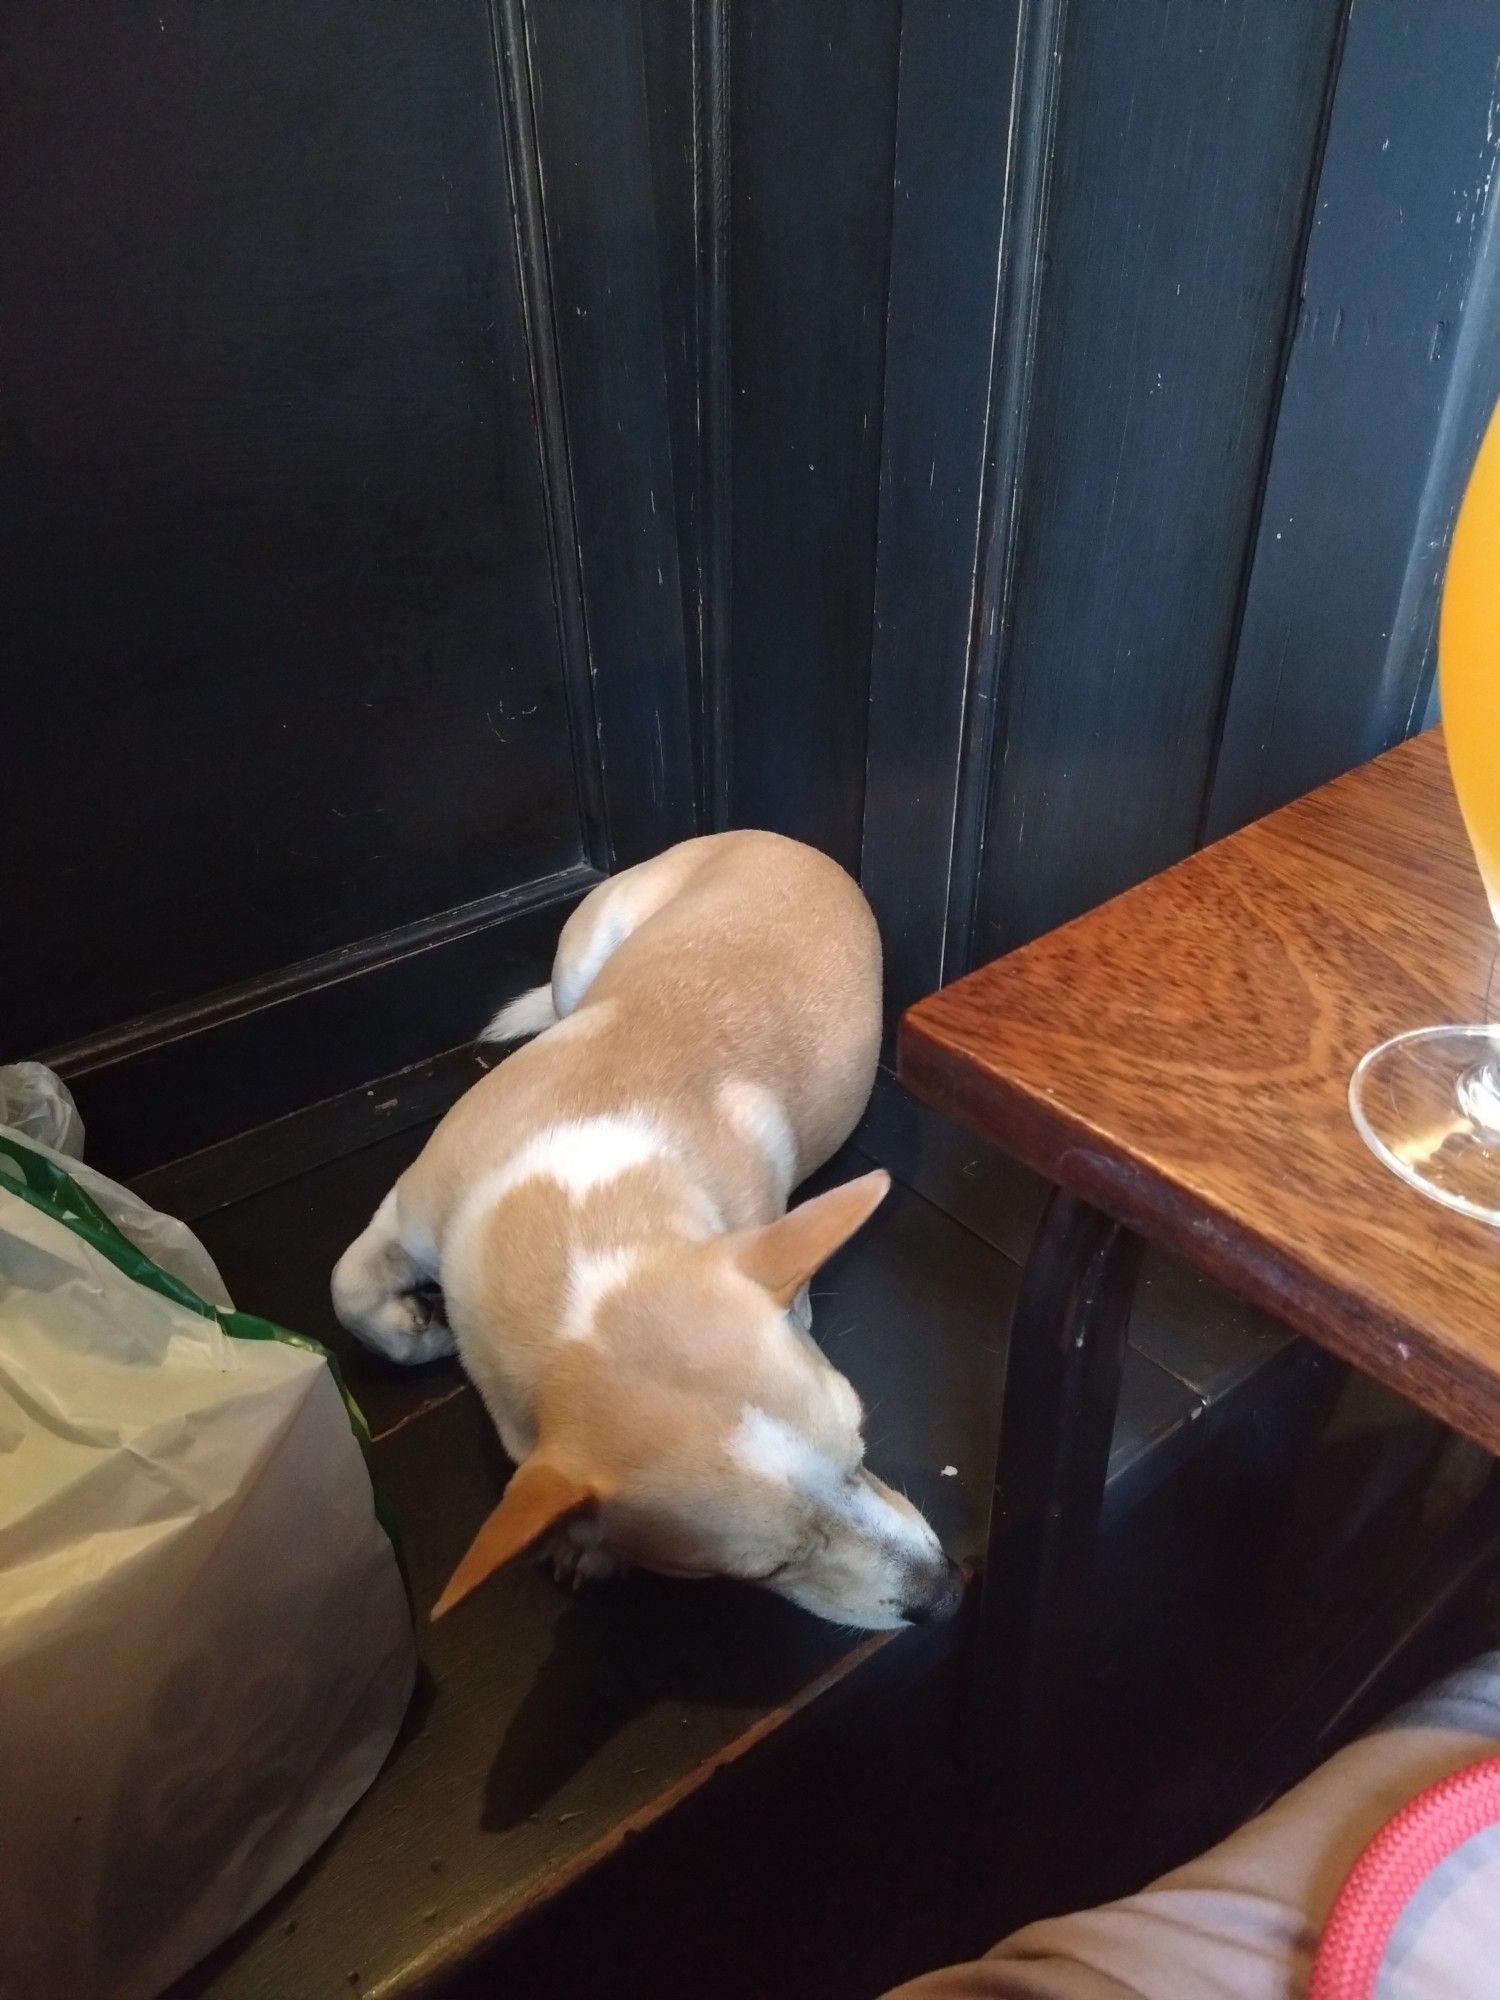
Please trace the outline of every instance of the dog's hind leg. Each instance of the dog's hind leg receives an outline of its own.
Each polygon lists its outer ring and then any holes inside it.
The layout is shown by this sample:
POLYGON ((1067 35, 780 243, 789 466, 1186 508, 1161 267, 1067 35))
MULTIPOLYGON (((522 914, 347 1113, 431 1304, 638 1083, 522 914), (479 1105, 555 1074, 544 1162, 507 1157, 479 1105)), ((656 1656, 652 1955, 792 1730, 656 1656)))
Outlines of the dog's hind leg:
POLYGON ((441 1293, 431 1273, 401 1241, 397 1189, 391 1189, 366 1228, 347 1249, 334 1268, 331 1287, 334 1310, 341 1323, 362 1342, 398 1362, 414 1365, 454 1353, 454 1337, 444 1321, 441 1293))
POLYGON ((632 933, 674 897, 702 858, 703 842, 689 841, 625 870, 595 887, 574 910, 561 931, 549 984, 526 991, 501 1009, 479 1034, 481 1042, 507 1044, 541 1033, 575 1013, 606 963, 632 933))
POLYGON ((622 871, 590 892, 563 926, 552 972, 552 990, 558 1017, 567 1017, 579 1005, 610 958, 637 931, 682 890, 712 848, 712 839, 685 841, 659 855, 622 871))

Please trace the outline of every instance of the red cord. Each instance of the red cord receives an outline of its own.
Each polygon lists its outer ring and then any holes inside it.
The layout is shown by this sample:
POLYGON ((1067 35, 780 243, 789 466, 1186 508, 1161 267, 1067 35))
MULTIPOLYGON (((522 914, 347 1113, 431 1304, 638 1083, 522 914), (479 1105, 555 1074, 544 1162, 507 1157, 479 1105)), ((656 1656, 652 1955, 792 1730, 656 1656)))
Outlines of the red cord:
POLYGON ((1307 2000, 1373 2000, 1377 1978, 1397 1922, 1416 1890, 1441 1863, 1477 1834, 1500 1821, 1500 1758, 1499 1754, 1451 1774, 1415 1797, 1375 1835, 1356 1863, 1338 1895, 1320 1940, 1307 2000))

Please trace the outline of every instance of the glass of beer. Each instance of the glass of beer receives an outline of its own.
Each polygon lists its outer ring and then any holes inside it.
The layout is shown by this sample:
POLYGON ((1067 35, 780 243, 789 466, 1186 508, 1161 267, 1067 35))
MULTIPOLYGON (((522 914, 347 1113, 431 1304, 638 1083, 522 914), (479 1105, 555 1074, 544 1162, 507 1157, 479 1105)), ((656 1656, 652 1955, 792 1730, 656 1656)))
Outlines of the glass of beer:
MULTIPOLYGON (((1365 1055, 1350 1082, 1350 1104, 1355 1123, 1372 1150, 1403 1179, 1437 1202, 1500 1227, 1500 1026, 1490 1023, 1424 1027, 1401 1034, 1365 1055)), ((1500 927, 1500 414, 1493 413, 1460 509, 1444 582, 1438 639, 1439 689, 1446 750, 1459 805, 1495 921, 1500 927)))

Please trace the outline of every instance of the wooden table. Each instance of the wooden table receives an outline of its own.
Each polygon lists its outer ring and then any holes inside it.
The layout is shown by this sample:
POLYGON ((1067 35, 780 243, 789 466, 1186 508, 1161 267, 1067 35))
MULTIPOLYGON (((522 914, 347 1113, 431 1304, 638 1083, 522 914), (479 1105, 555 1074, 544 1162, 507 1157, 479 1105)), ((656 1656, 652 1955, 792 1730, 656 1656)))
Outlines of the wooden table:
POLYGON ((1078 1641, 1141 1239, 1156 1241, 1484 1446, 1500 1453, 1500 1234, 1422 1198, 1381 1165, 1358 1138, 1346 1102, 1350 1073, 1369 1047, 1407 1027, 1493 1018, 1486 1000, 1498 943, 1434 730, 919 1003, 903 1021, 899 1073, 914 1092, 1045 1175, 1055 1186, 1026 1263, 1011 1335, 981 1632, 994 1709, 1013 1752, 1045 1742, 1078 1641))

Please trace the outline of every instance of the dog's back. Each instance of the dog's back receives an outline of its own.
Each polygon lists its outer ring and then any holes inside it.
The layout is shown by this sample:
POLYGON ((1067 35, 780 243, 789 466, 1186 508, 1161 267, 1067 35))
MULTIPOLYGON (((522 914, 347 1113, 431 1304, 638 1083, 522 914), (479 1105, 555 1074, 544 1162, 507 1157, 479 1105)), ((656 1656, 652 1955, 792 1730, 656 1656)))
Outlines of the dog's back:
POLYGON ((852 1131, 872 1088, 880 1035, 880 944, 873 918, 856 884, 828 857, 781 836, 748 830, 692 840, 599 886, 574 912, 560 938, 551 984, 501 1012, 489 1034, 540 1023, 545 1005, 556 1024, 479 1082, 450 1112, 403 1185, 403 1199, 439 1243, 455 1204, 484 1172, 502 1168, 532 1134, 564 1124, 646 1115, 670 1126, 719 1202, 725 1226, 740 1227, 780 1213, 792 1186, 826 1160, 852 1131))

